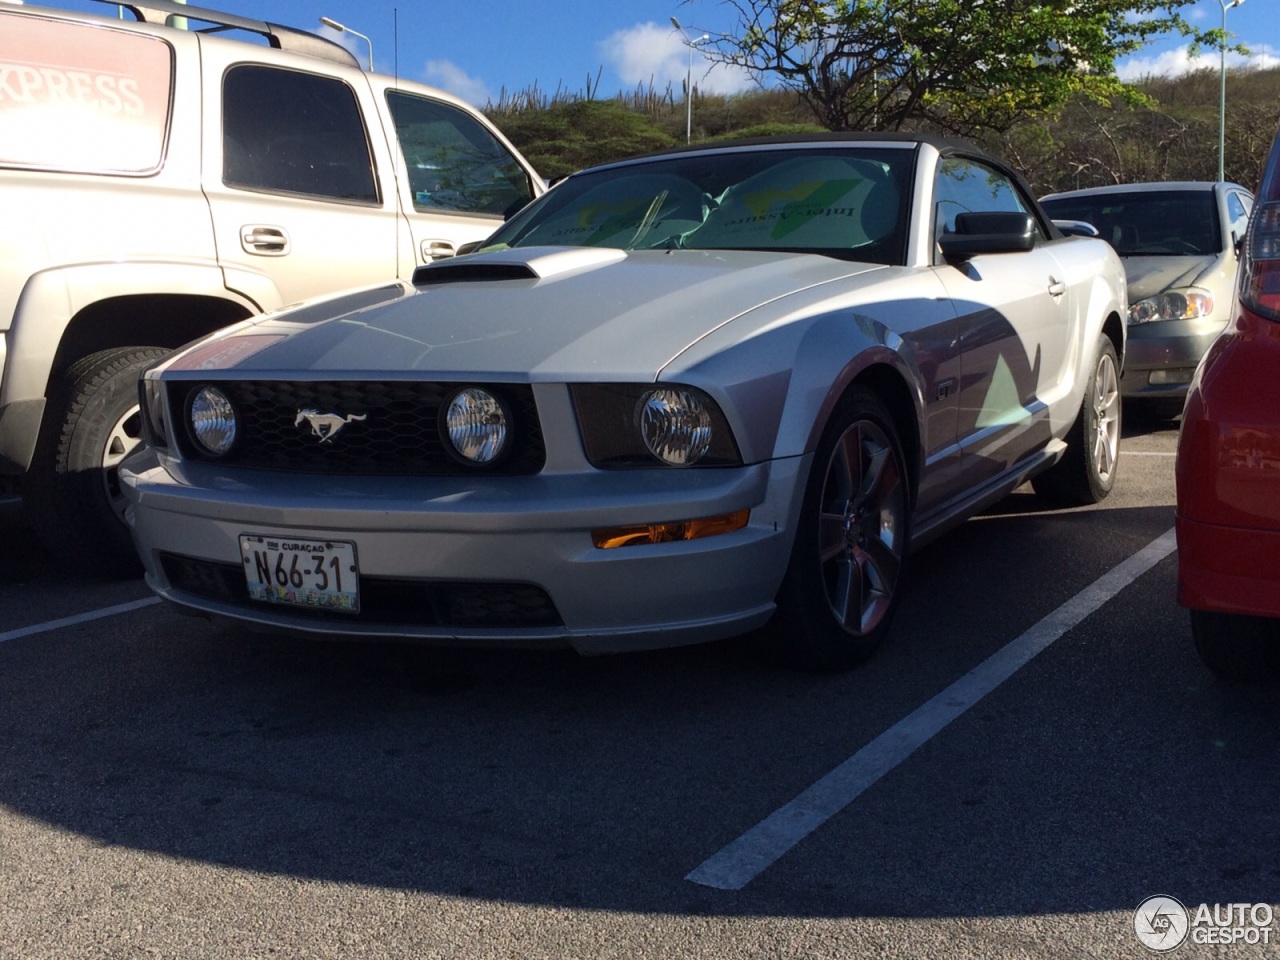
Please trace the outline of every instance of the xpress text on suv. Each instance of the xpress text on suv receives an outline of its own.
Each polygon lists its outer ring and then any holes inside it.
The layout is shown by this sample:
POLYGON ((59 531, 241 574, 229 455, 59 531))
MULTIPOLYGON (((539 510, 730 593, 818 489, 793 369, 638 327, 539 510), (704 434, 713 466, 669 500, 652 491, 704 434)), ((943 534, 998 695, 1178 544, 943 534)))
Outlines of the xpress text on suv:
POLYGON ((541 178, 487 120, 468 105, 433 88, 363 71, 347 49, 312 33, 162 0, 123 4, 136 19, 117 19, 115 3, 98 16, 0 1, 0 484, 20 488, 34 526, 55 553, 93 570, 133 569, 136 561, 125 527, 115 466, 139 441, 137 372, 172 348, 250 315, 343 289, 411 276, 415 268, 488 236, 509 215, 544 190, 541 178), (165 24, 181 16, 186 29, 165 24))

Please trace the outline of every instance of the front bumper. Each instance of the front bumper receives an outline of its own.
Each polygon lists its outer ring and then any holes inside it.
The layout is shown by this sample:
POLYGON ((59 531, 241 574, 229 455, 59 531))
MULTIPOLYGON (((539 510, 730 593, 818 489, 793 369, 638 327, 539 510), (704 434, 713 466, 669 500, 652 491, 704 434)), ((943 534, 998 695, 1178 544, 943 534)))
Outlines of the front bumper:
POLYGON ((154 452, 145 451, 127 460, 120 473, 129 504, 128 519, 152 590, 174 604, 271 628, 311 634, 418 639, 453 644, 571 647, 583 653, 619 652, 712 640, 749 631, 769 620, 790 553, 793 527, 811 457, 789 458, 734 469, 606 471, 460 480, 456 478, 311 477, 261 472, 230 477, 200 464, 161 463, 154 452), (248 599, 238 541, 244 533, 354 542, 361 580, 398 600, 375 616, 326 613, 248 599), (741 530, 696 540, 604 549, 594 547, 591 530, 716 516, 751 509, 750 523, 741 530), (459 586, 469 596, 497 591, 508 615, 522 592, 544 593, 554 613, 549 620, 543 607, 527 624, 510 616, 450 619, 448 593, 459 586))
POLYGON ((1138 399, 1181 398, 1185 396, 1199 361, 1226 325, 1226 320, 1164 320, 1128 326, 1123 376, 1121 382, 1122 397, 1138 399))

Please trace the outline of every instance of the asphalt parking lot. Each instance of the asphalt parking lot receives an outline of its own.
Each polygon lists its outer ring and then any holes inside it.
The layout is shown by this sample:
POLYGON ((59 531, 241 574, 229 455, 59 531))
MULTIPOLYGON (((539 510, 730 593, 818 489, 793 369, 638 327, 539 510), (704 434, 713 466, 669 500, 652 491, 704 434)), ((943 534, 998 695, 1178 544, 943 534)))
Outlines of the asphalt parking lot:
MULTIPOLYGON (((1024 490, 917 554, 892 642, 865 667, 838 677, 777 670, 740 642, 614 658, 315 642, 248 633, 231 624, 187 618, 152 601, 143 583, 68 578, 44 555, 16 503, 0 511, 0 860, 0 958, 570 958, 1151 957, 1134 933, 1135 911, 1146 898, 1166 894, 1185 905, 1280 904, 1280 680, 1233 686, 1216 681, 1195 658, 1185 613, 1174 604, 1173 423, 1129 423, 1115 493, 1097 508, 1051 512, 1024 490)), ((1224 945, 1188 940, 1168 956, 1280 956, 1280 919, 1224 945)))

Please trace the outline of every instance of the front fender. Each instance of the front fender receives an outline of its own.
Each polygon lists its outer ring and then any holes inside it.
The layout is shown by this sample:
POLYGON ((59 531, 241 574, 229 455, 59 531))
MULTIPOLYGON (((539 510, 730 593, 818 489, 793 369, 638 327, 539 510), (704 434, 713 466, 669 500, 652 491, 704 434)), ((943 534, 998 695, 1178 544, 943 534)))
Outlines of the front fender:
POLYGON ((7 337, 7 356, 0 385, 0 406, 43 397, 60 343, 71 321, 88 306, 113 298, 162 294, 213 297, 235 303, 251 314, 261 312, 262 305, 226 289, 221 268, 212 259, 171 262, 143 261, 123 263, 87 263, 43 271, 31 276, 22 290, 7 337))
POLYGON ((922 290, 919 283, 932 281, 919 276, 876 284, 874 291, 860 290, 837 297, 788 297, 789 312, 783 313, 772 304, 738 318, 699 341, 661 370, 658 379, 693 384, 713 395, 724 410, 747 462, 809 454, 815 449, 831 412, 852 382, 872 368, 887 370, 902 381, 902 394, 912 397, 908 417, 923 450, 930 449, 923 385, 928 379, 921 367, 927 362, 937 363, 937 337, 950 335, 956 310, 939 287, 922 290))

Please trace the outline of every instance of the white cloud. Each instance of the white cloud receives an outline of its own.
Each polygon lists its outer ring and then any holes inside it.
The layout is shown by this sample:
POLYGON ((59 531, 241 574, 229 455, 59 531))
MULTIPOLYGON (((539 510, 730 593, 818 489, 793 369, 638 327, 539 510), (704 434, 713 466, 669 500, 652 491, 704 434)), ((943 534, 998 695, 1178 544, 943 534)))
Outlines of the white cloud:
MULTIPOLYGON (((683 89, 689 66, 689 50, 681 33, 670 26, 662 26, 649 22, 616 32, 598 45, 601 56, 610 63, 623 82, 631 87, 652 85, 656 91, 664 92, 669 84, 678 95, 683 89)), ((703 93, 732 94, 754 88, 756 84, 745 71, 720 64, 711 64, 695 47, 692 64, 693 85, 703 93)))
MULTIPOLYGON (((1195 58, 1190 57, 1185 46, 1153 56, 1147 57, 1132 57, 1118 64, 1116 74, 1122 80, 1131 82, 1150 76, 1179 76, 1198 70, 1218 68, 1220 61, 1218 53, 1212 50, 1203 50, 1200 56, 1195 58)), ((1249 56, 1231 52, 1227 52, 1226 61, 1228 68, 1252 67, 1265 69, 1280 66, 1280 51, 1265 45, 1253 45, 1249 56)))
POLYGON ((482 108, 492 100, 491 93, 484 82, 467 74, 464 70, 448 60, 430 60, 425 63, 424 74, 426 82, 456 96, 470 104, 482 108))

